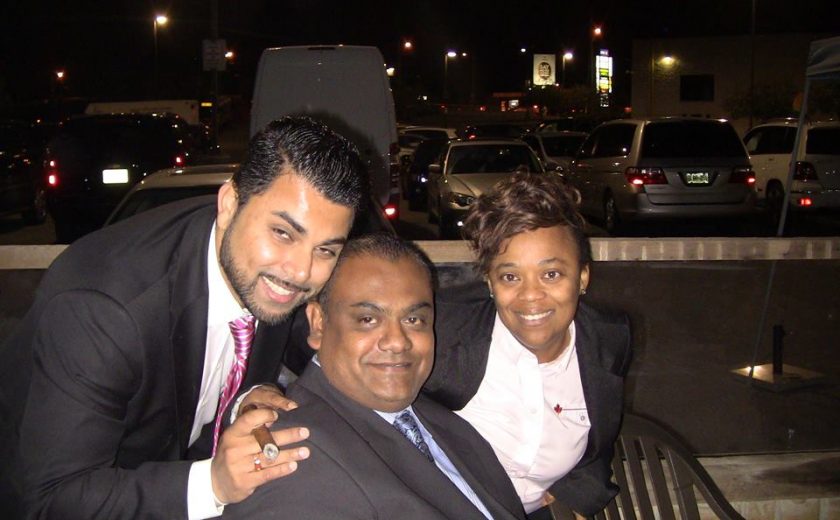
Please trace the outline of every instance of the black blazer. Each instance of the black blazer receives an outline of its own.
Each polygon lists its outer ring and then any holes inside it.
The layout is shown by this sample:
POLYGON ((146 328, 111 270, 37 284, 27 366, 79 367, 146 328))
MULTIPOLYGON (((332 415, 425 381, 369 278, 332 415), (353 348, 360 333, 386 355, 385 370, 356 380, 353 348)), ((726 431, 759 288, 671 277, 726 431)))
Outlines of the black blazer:
MULTIPOLYGON (((414 519, 418 520, 437 519, 480 520, 485 518, 436 466, 430 462, 401 434, 373 411, 355 402, 333 387, 316 364, 310 363, 302 375, 289 389, 288 395, 298 402, 300 408, 282 415, 273 428, 304 426, 310 429, 310 438, 302 444, 311 448, 310 458, 300 463, 295 473, 260 486, 246 501, 226 506, 224 516, 231 518, 291 518, 414 519)), ((413 403, 414 411, 495 519, 525 518, 521 504, 511 483, 487 442, 465 421, 443 407, 421 396, 413 403)))
MULTIPOLYGON (((621 421, 623 402, 623 379, 627 372, 631 358, 631 336, 628 317, 624 314, 599 311, 581 302, 575 315, 576 345, 583 389, 591 424, 586 451, 575 468, 548 489, 555 498, 583 515, 595 515, 617 494, 618 488, 610 482, 611 471, 610 466, 621 421)), ((485 374, 496 310, 485 283, 477 283, 447 288, 436 295, 436 358, 433 372, 423 391, 435 400, 454 410, 462 409, 476 393, 485 374)))
MULTIPOLYGON (((58 257, 44 276, 33 305, 17 332, 4 347, 20 352, 31 349, 32 369, 28 400, 22 395, 14 401, 26 404, 19 430, 27 504, 33 515, 63 518, 122 518, 131 517, 184 518, 187 514, 186 490, 190 465, 186 452, 199 394, 204 360, 208 308, 207 255, 210 234, 215 215, 215 197, 203 197, 159 208, 82 238, 58 257)), ((282 358, 288 326, 259 326, 243 386, 274 379, 282 358)))

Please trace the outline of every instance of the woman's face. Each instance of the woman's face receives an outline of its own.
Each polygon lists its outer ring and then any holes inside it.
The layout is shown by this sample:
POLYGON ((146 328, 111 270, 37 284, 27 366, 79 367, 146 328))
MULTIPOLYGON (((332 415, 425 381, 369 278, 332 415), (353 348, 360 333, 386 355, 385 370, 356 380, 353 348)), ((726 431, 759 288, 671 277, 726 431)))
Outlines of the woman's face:
POLYGON ((573 319, 581 290, 587 287, 589 279, 589 266, 580 267, 578 247, 569 226, 559 226, 540 228, 515 235, 502 244, 501 252, 492 262, 487 276, 499 316, 511 333, 543 363, 556 359, 563 351, 569 342, 568 329, 573 319))

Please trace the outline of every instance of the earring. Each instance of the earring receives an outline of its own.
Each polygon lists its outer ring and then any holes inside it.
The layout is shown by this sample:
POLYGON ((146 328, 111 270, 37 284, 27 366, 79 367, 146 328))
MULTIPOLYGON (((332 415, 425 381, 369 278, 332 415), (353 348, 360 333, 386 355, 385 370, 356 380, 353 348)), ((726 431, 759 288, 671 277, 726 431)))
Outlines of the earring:
POLYGON ((586 288, 581 288, 580 291, 580 295, 585 295, 587 293, 586 288))

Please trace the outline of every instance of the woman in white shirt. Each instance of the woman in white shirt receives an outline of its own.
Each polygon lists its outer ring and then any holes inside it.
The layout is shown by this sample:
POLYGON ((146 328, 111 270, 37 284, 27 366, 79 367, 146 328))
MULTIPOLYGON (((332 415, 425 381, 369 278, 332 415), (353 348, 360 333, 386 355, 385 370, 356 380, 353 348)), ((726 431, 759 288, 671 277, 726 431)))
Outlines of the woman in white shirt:
POLYGON ((589 285, 591 252, 578 209, 579 195, 553 176, 518 173, 478 198, 470 210, 463 229, 477 257, 477 267, 484 281, 441 290, 436 300, 436 364, 425 391, 469 421, 493 447, 511 479, 530 519, 551 518, 546 505, 556 499, 581 516, 591 516, 603 509, 618 491, 612 482, 610 464, 621 421, 624 379, 631 357, 631 337, 628 319, 625 314, 600 311, 578 301, 589 285))

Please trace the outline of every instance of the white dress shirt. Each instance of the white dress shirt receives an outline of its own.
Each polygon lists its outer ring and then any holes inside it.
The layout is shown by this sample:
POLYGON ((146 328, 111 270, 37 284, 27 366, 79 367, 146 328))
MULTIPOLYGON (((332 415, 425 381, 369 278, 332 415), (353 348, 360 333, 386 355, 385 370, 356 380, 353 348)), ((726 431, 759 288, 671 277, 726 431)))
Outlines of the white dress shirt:
MULTIPOLYGON (((190 446, 199 438, 202 428, 215 419, 221 393, 235 357, 233 340, 229 327, 229 322, 246 314, 247 310, 242 308, 230 291, 225 281, 217 256, 215 245, 216 234, 214 221, 210 236, 207 258, 208 288, 208 306, 206 346, 203 371, 198 403, 189 441, 190 446)), ((211 458, 192 463, 188 483, 188 515, 191 520, 196 520, 215 517, 222 514, 224 506, 220 505, 213 492, 211 476, 211 458)))
POLYGON ((458 414, 471 423, 490 444, 511 479, 527 513, 531 513, 544 505, 544 493, 555 481, 564 476, 580 461, 586 449, 590 424, 582 387, 576 349, 575 323, 570 324, 570 343, 558 358, 547 363, 539 364, 536 356, 519 343, 496 315, 485 375, 476 394, 458 414))

